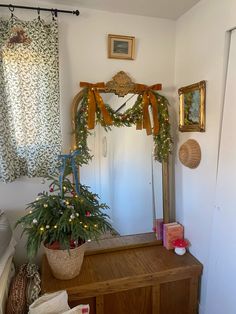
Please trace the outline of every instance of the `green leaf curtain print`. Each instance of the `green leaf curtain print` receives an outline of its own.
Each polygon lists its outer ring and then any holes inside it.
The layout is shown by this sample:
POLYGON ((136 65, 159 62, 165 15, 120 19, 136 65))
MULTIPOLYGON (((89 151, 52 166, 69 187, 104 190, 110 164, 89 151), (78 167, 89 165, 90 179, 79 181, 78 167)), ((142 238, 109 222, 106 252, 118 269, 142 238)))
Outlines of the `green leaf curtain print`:
POLYGON ((59 76, 58 53, 58 30, 57 21, 53 21, 48 25, 42 20, 22 21, 14 17, 7 21, 0 20, 0 181, 5 182, 10 182, 21 176, 38 177, 54 173, 58 163, 58 155, 61 151, 61 136, 59 106, 59 76))

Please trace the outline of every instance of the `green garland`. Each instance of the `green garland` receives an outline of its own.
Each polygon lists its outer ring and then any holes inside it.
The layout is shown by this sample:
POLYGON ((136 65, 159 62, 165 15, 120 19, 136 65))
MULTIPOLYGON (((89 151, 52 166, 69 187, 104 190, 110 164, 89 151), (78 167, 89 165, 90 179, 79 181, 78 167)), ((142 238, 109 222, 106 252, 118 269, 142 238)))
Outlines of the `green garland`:
MULTIPOLYGON (((154 159, 160 162, 167 160, 168 156, 171 151, 172 147, 172 141, 170 133, 170 128, 168 108, 169 103, 167 99, 163 96, 155 92, 154 92, 158 105, 158 115, 159 123, 160 127, 158 135, 154 135, 153 137, 155 149, 154 150, 154 159)), ((84 92, 80 107, 77 113, 77 126, 75 131, 76 133, 76 141, 78 148, 81 152, 81 154, 77 159, 78 164, 88 164, 92 157, 92 156, 87 145, 87 137, 91 134, 87 127, 87 120, 88 116, 87 112, 88 104, 88 96, 87 89, 85 89, 84 92)), ((130 127, 134 125, 138 122, 142 120, 142 95, 139 95, 133 107, 128 109, 123 113, 116 113, 110 106, 106 104, 106 107, 112 118, 113 122, 112 126, 121 127, 130 127)), ((102 117, 100 109, 97 106, 96 111, 96 115, 97 119, 96 123, 100 123, 106 130, 111 130, 111 126, 106 126, 102 117)))

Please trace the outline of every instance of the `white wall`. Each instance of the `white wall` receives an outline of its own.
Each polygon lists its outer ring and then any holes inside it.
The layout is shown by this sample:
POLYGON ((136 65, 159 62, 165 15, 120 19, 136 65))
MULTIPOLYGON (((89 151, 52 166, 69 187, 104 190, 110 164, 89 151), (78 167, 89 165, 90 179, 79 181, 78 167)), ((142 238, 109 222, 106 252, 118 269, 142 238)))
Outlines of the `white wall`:
MULTIPOLYGON (((81 9, 81 15, 78 17, 67 15, 59 15, 60 66, 61 92, 61 111, 64 148, 68 150, 70 146, 70 133, 71 129, 70 112, 70 106, 72 98, 79 89, 79 81, 86 81, 93 82, 102 81, 108 81, 118 71, 123 70, 130 74, 136 82, 148 84, 162 83, 164 88, 163 94, 170 95, 174 88, 174 62, 175 40, 175 22, 167 20, 136 16, 111 13, 92 10, 81 9), (135 36, 137 40, 137 51, 135 61, 116 60, 107 58, 107 33, 116 34, 122 34, 135 36)), ((46 189, 46 185, 40 185, 40 179, 21 179, 16 182, 9 184, 0 184, 0 207, 6 210, 13 225, 17 217, 24 212, 25 205, 34 199, 38 193, 42 188, 46 189)), ((18 244, 16 258, 18 263, 25 260, 24 240, 18 244)), ((37 13, 16 10, 16 15, 21 18, 30 19, 37 16, 37 13)), ((9 17, 8 10, 0 8, 0 16, 9 17)), ((25 1, 26 4, 34 4, 35 1, 25 1)), ((17 1, 17 3, 24 3, 24 1, 17 1)), ((92 172, 91 176, 88 180, 92 181, 92 172)), ((19 230, 16 238, 19 239, 19 230)), ((5 0, 1 2, 9 3, 5 0)))
MULTIPOLYGON (((214 242, 221 228, 220 223, 223 219, 225 213, 219 209, 216 199, 216 180, 218 161, 219 141, 221 129, 221 125, 225 78, 225 62, 227 58, 227 38, 226 31, 236 25, 236 2, 229 0, 225 1, 219 0, 202 0, 194 7, 177 21, 176 42, 176 66, 175 79, 177 88, 202 80, 207 80, 206 119, 206 133, 177 133, 176 139, 178 143, 176 150, 178 151, 179 146, 189 138, 195 138, 199 143, 202 150, 202 160, 198 169, 192 170, 185 167, 179 162, 177 156, 175 161, 176 167, 175 179, 176 193, 176 208, 177 218, 185 225, 186 236, 191 242, 191 251, 204 265, 204 275, 202 280, 201 301, 200 313, 211 314, 225 313, 230 314, 227 310, 228 295, 235 295, 235 291, 230 290, 228 286, 222 286, 222 295, 217 297, 218 288, 221 284, 217 278, 217 272, 212 273, 212 269, 216 269, 215 265, 218 261, 214 260, 216 246, 214 242), (216 213, 218 217, 218 223, 212 223, 216 213), (216 313, 217 306, 212 305, 221 303, 216 313), (210 270, 211 280, 208 280, 210 270), (212 279, 212 278, 216 278, 213 285, 212 279)), ((236 256, 235 250, 227 251, 223 249, 222 254, 226 260, 234 260, 236 256)), ((218 267, 228 278, 230 269, 225 269, 223 263, 218 267)), ((178 110, 178 104, 176 104, 176 115, 178 110)), ((233 241, 230 237, 228 241, 233 241)), ((236 220, 236 211, 234 216, 236 220)))

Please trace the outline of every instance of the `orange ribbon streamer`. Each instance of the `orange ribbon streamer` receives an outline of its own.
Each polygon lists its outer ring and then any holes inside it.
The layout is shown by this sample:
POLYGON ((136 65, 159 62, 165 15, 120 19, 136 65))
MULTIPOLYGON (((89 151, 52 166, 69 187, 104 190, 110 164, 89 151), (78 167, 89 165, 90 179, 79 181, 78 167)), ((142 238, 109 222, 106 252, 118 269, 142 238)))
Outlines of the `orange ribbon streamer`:
POLYGON ((152 134, 151 122, 149 112, 149 92, 144 92, 143 97, 143 128, 146 129, 147 136, 148 135, 152 134))
POLYGON ((136 125, 136 129, 146 129, 147 136, 152 134, 157 135, 159 132, 158 108, 158 105, 157 100, 155 94, 151 91, 156 90, 160 90, 161 88, 161 84, 156 84, 149 87, 145 85, 141 84, 136 84, 136 89, 139 93, 143 93, 143 120, 138 122, 136 125), (152 107, 153 123, 153 131, 152 133, 151 121, 149 111, 149 105, 153 106, 152 107))
POLYGON ((88 122, 87 120, 88 129, 94 129, 95 125, 96 106, 97 107, 98 106, 100 110, 104 120, 105 125, 112 125, 113 123, 112 118, 109 113, 104 103, 102 98, 99 93, 97 89, 100 88, 105 88, 105 84, 102 82, 94 84, 89 83, 85 82, 81 82, 79 87, 87 87, 88 89, 88 122))

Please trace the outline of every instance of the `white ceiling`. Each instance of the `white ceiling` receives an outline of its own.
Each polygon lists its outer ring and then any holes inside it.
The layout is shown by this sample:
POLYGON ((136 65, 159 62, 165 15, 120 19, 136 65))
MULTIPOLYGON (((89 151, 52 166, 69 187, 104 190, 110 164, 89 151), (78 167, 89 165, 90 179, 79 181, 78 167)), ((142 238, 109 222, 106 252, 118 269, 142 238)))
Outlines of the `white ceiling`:
POLYGON ((183 14, 201 0, 49 0, 47 1, 55 4, 62 4, 66 6, 71 6, 80 8, 83 7, 113 12, 129 14, 140 15, 154 17, 171 19, 175 20, 179 18, 183 14))

